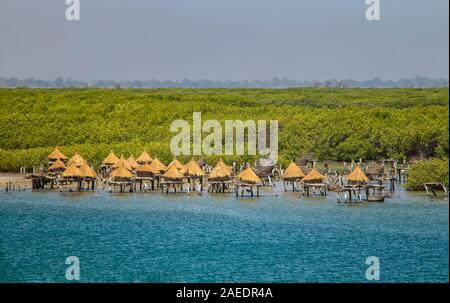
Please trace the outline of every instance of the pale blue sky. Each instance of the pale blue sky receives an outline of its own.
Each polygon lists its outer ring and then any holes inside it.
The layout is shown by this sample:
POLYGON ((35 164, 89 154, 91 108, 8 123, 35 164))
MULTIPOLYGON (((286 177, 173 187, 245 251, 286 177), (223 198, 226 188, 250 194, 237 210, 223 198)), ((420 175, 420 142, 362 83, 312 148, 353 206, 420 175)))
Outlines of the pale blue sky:
POLYGON ((367 79, 377 77, 392 79, 417 75, 448 78, 449 52, 448 0, 381 0, 381 22, 368 22, 365 18, 365 0, 127 0, 81 0, 81 22, 70 22, 65 19, 65 0, 0 0, 0 76, 32 77, 44 79, 53 79, 60 76, 86 80, 98 79, 121 80, 182 79, 182 78, 219 80, 266 79, 274 76, 305 80, 337 78, 367 79))

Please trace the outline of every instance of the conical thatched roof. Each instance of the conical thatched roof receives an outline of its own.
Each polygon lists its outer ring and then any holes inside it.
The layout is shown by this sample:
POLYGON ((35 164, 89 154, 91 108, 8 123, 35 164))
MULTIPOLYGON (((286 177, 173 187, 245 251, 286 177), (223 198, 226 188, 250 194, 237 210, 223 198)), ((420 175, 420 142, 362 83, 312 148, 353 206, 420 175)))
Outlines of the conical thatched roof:
POLYGON ((229 179, 231 176, 231 172, 223 167, 222 166, 218 166, 216 165, 211 171, 208 177, 208 179, 213 180, 218 180, 229 179))
POLYGON ((145 164, 136 169, 136 172, 139 173, 155 173, 153 169, 152 168, 149 164, 145 164))
POLYGON ((170 168, 169 169, 163 176, 164 178, 169 179, 183 179, 184 177, 184 175, 174 166, 173 166, 170 168))
POLYGON ((51 160, 56 160, 58 159, 65 160, 69 159, 57 148, 59 147, 55 147, 54 151, 48 155, 48 159, 51 160))
POLYGON ((350 183, 366 183, 370 180, 369 179, 362 170, 360 166, 361 165, 357 165, 353 171, 348 175, 347 180, 350 183))
POLYGON ((50 171, 62 170, 66 168, 65 164, 59 159, 58 159, 47 169, 50 171))
POLYGON ((80 154, 76 153, 69 159, 68 164, 69 167, 71 164, 75 164, 78 168, 79 167, 86 163, 86 161, 80 154))
POLYGON ((182 170, 183 169, 183 165, 175 158, 174 158, 171 163, 167 166, 169 169, 174 166, 179 170, 182 170))
POLYGON ((130 179, 134 176, 125 166, 121 166, 117 168, 112 172, 111 172, 110 176, 113 178, 117 178, 130 179))
POLYGON ((109 155, 102 161, 102 165, 104 165, 111 166, 115 164, 119 159, 114 153, 112 150, 109 155))
POLYGON ((237 175, 236 178, 240 181, 244 183, 250 183, 254 184, 262 182, 261 180, 256 174, 250 166, 244 170, 237 175))
POLYGON ((93 168, 86 163, 85 162, 79 169, 81 172, 83 177, 86 178, 97 178, 97 174, 93 168))
POLYGON ((134 159, 133 155, 129 155, 131 156, 127 159, 127 161, 133 170, 134 170, 140 167, 140 166, 136 160, 134 159))
POLYGON ((159 159, 155 157, 149 166, 154 174, 159 174, 163 173, 168 170, 168 167, 162 163, 159 159))
POLYGON ((75 164, 71 164, 71 165, 67 167, 61 175, 64 178, 81 178, 83 177, 83 173, 81 171, 75 164))
POLYGON ((217 162, 215 167, 220 167, 227 171, 231 174, 232 170, 230 165, 229 167, 228 165, 224 163, 222 159, 218 159, 220 160, 217 162))
POLYGON ((118 161, 112 166, 114 170, 120 167, 124 167, 129 170, 132 170, 132 168, 131 166, 125 158, 124 158, 122 154, 118 161))
POLYGON ((139 156, 136 160, 136 162, 142 165, 146 164, 150 164, 153 160, 148 153, 144 150, 139 156))
POLYGON ((302 182, 308 183, 321 182, 326 179, 326 177, 318 172, 314 167, 302 180, 302 182))
POLYGON ((187 163, 184 167, 185 175, 189 177, 200 177, 205 175, 204 171, 202 170, 195 160, 191 160, 191 161, 187 163))
POLYGON ((291 162, 291 163, 284 172, 283 175, 283 179, 300 179, 304 177, 305 177, 305 175, 301 168, 297 166, 294 162, 291 162))

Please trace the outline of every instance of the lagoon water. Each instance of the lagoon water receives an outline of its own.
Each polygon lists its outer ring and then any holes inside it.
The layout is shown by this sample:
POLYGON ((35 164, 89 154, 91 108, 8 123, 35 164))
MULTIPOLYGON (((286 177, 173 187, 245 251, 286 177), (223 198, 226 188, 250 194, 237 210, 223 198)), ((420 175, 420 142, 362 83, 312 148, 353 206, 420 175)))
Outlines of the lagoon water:
POLYGON ((298 193, 264 192, 260 198, 237 198, 232 194, 199 195, 147 193, 123 194, 111 194, 101 190, 87 193, 61 193, 56 191, 0 193, 0 282, 65 282, 66 262, 67 256, 77 256, 80 261, 80 282, 366 282, 366 257, 375 256, 380 259, 380 282, 449 282, 449 204, 447 198, 429 198, 423 193, 411 193, 400 190, 384 203, 338 204, 334 192, 327 197, 299 198, 298 193))

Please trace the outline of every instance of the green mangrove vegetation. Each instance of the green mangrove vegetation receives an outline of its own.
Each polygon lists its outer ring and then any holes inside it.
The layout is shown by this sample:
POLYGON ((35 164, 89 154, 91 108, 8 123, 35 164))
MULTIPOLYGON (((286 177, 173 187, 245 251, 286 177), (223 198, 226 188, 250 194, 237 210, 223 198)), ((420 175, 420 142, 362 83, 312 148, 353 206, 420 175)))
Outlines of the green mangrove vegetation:
MULTIPOLYGON (((97 166, 112 149, 118 154, 139 154, 143 149, 167 162, 172 158, 169 148, 171 138, 174 134, 169 131, 170 124, 177 119, 192 120, 192 112, 197 111, 202 112, 202 119, 216 119, 222 122, 229 119, 279 120, 279 160, 283 165, 303 153, 312 153, 320 160, 336 160, 396 158, 436 158, 447 159, 449 152, 449 108, 447 88, 424 89, 373 89, 299 88, 295 89, 0 89, 0 171, 16 171, 23 166, 30 168, 46 162, 46 157, 57 145, 68 157, 77 151, 97 166)), ((227 161, 252 161, 252 156, 222 157, 227 161)), ((206 159, 214 163, 218 156, 206 159)))

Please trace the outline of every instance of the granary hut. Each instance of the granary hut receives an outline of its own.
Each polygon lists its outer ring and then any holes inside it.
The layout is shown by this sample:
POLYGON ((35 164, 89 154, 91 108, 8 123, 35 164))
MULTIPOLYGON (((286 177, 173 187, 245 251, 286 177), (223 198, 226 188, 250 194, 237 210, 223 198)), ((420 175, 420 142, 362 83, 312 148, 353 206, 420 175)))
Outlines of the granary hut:
POLYGON ((244 194, 244 190, 250 192, 251 196, 253 196, 253 187, 256 187, 257 192, 257 196, 259 196, 259 186, 261 185, 262 181, 251 167, 249 166, 244 170, 237 175, 236 178, 237 181, 236 186, 236 195, 237 197, 239 193, 239 189, 241 189, 241 196, 245 195, 244 194))
POLYGON ((61 173, 66 169, 66 167, 64 163, 61 159, 58 159, 52 163, 48 169, 49 172, 52 173, 56 174, 61 173))
POLYGON ((129 169, 122 165, 113 170, 110 175, 110 180, 109 184, 115 186, 119 186, 120 190, 120 192, 123 192, 124 187, 129 186, 130 188, 130 192, 133 191, 133 179, 134 175, 131 173, 129 169))
POLYGON ((82 165, 86 163, 86 161, 80 154, 76 153, 68 160, 67 165, 69 166, 73 164, 77 167, 81 167, 82 165))
POLYGON ((139 168, 140 166, 133 156, 134 155, 130 155, 130 156, 127 160, 127 161, 131 167, 133 171, 139 168))
POLYGON ((149 154, 144 150, 138 157, 136 160, 137 163, 141 165, 150 164, 153 160, 149 154))
POLYGON ((169 169, 173 167, 174 167, 182 173, 184 174, 184 168, 182 164, 183 163, 180 163, 175 157, 168 166, 167 165, 168 169, 169 169))
POLYGON ((57 160, 66 161, 68 158, 57 148, 59 147, 55 147, 54 151, 48 155, 49 164, 51 165, 53 163, 57 160))
POLYGON ((90 188, 93 189, 95 188, 95 183, 97 179, 97 174, 93 168, 89 165, 86 163, 84 163, 79 169, 81 172, 83 179, 84 182, 89 182, 90 184, 90 188))
POLYGON ((286 190, 286 182, 291 182, 292 184, 292 189, 294 192, 296 184, 296 183, 300 182, 305 176, 305 175, 301 168, 297 166, 294 162, 290 162, 292 163, 287 167, 282 176, 284 189, 286 190))
POLYGON ((71 182, 78 182, 78 186, 76 190, 81 191, 83 178, 83 172, 79 169, 75 163, 71 163, 62 173, 61 176, 62 178, 71 182))
POLYGON ((184 170, 184 174, 188 179, 189 184, 193 185, 195 184, 191 184, 191 180, 199 179, 200 189, 201 192, 203 189, 203 177, 205 174, 196 161, 192 159, 192 160, 187 163, 183 168, 184 170))
POLYGON ((115 152, 111 151, 106 158, 102 161, 102 165, 100 166, 104 167, 109 168, 113 166, 119 159, 114 153, 115 152))
POLYGON ((303 185, 304 189, 304 194, 308 195, 309 197, 311 190, 313 190, 318 189, 322 195, 326 195, 326 191, 327 187, 325 183, 326 177, 317 171, 314 167, 301 181, 303 185))
POLYGON ((182 188, 184 175, 180 172, 179 168, 178 170, 174 164, 173 166, 168 169, 163 175, 164 180, 161 184, 161 191, 164 192, 164 188, 168 194, 170 186, 171 187, 173 187, 175 193, 176 191, 177 193, 177 186, 179 186, 181 191, 182 190, 184 189, 182 188))
POLYGON ((366 175, 362 170, 360 166, 361 165, 356 165, 355 169, 347 176, 347 181, 348 185, 353 186, 365 186, 369 182, 369 178, 366 175))
POLYGON ((153 174, 157 175, 161 175, 168 170, 168 167, 161 162, 157 157, 155 157, 149 166, 151 169, 153 174))
POLYGON ((133 170, 131 166, 127 160, 121 154, 121 156, 112 167, 114 170, 121 167, 124 167, 130 171, 132 171, 133 170))

